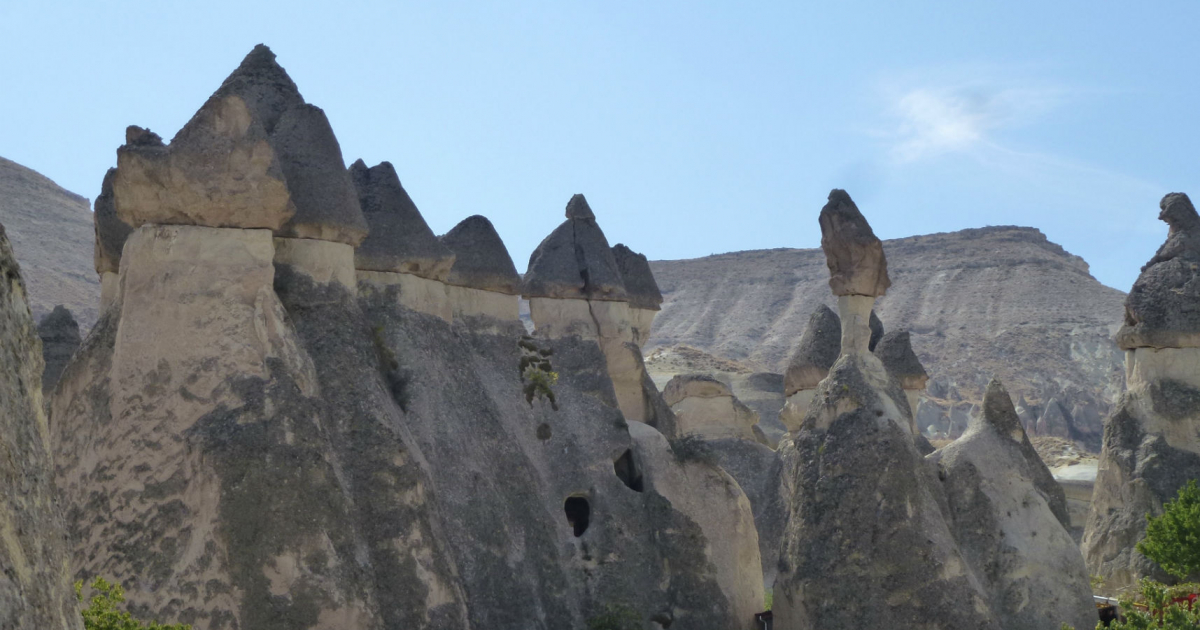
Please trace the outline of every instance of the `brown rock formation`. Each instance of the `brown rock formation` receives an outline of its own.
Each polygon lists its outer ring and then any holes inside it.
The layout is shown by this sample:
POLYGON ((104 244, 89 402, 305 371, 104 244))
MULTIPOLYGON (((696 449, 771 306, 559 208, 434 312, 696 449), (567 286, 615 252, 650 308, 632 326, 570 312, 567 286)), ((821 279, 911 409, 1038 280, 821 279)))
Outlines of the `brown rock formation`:
POLYGON ((829 193, 828 202, 820 212, 820 224, 822 232, 822 246, 830 272, 829 285, 835 296, 857 295, 879 297, 885 294, 891 283, 887 273, 887 263, 881 243, 846 191, 835 189, 829 193))

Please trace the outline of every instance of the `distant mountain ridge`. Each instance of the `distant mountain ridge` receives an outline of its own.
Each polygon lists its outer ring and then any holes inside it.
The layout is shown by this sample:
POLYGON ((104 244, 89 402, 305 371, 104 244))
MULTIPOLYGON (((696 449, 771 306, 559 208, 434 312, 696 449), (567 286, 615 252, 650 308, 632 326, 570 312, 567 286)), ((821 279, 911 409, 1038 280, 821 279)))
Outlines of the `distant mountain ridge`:
POLYGON ((25 279, 35 322, 39 320, 58 304, 62 304, 72 311, 83 330, 89 330, 98 317, 99 285, 93 263, 94 232, 89 200, 60 187, 47 177, 0 156, 0 223, 5 227, 25 279))
MULTIPOLYGON (((1090 275, 1087 263, 1046 238, 1036 227, 996 226, 883 241, 893 285, 875 308, 888 329, 908 329, 912 334, 912 344, 934 381, 930 388, 941 398, 977 402, 992 374, 1002 379, 1014 397, 1024 395, 1035 408, 1056 398, 1069 415, 1078 405, 1080 430, 1099 440, 1100 420, 1123 385, 1123 356, 1110 338, 1122 321, 1124 293, 1101 284, 1090 275)), ((689 260, 650 262, 665 300, 646 349, 684 344, 770 372, 782 372, 814 308, 820 303, 836 305, 828 287, 828 272, 821 249, 777 249, 736 252, 689 260)))

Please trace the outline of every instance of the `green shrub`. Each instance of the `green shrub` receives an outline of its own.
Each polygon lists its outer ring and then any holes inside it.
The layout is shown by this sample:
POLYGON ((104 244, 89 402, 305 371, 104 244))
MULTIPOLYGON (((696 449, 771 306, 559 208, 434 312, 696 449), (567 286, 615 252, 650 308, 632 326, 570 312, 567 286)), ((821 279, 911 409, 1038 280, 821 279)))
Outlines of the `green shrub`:
POLYGON ((532 406, 534 398, 547 400, 556 412, 558 408, 553 388, 558 379, 558 374, 553 371, 549 358, 553 353, 552 349, 539 347, 531 336, 525 335, 517 342, 522 354, 518 364, 518 369, 524 384, 523 390, 527 403, 532 406))
POLYGON ((621 604, 610 604, 605 606, 604 612, 588 620, 587 630, 640 630, 644 627, 640 615, 631 607, 621 604))
MULTIPOLYGON (((82 611, 85 630, 191 630, 191 626, 184 624, 171 624, 167 625, 151 622, 148 626, 132 618, 131 613, 117 610, 117 605, 125 602, 124 590, 118 583, 111 583, 98 576, 90 586, 96 593, 90 600, 88 607, 82 611)), ((83 602, 83 581, 74 584, 77 600, 83 602)))
POLYGON ((1156 563, 1170 574, 1182 579, 1200 572, 1200 491, 1195 480, 1190 480, 1178 493, 1176 500, 1167 502, 1162 515, 1155 518, 1147 514, 1148 524, 1145 538, 1136 546, 1139 552, 1156 563))

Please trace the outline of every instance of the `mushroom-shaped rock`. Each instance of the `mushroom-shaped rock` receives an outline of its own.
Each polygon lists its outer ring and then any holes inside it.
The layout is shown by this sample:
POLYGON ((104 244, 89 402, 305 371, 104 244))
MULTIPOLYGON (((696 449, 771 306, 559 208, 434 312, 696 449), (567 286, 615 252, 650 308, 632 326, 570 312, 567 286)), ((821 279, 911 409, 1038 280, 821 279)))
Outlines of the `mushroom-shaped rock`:
POLYGON ((62 305, 58 305, 38 323, 37 331, 42 343, 42 351, 45 364, 42 380, 42 388, 44 392, 52 391, 65 367, 82 342, 78 324, 69 310, 62 305))
POLYGON ((828 202, 821 211, 819 219, 822 232, 821 246, 825 254, 830 274, 830 286, 835 296, 856 295, 878 297, 884 295, 890 284, 885 257, 881 243, 855 204, 844 190, 835 189, 828 195, 828 202))
POLYGON ((674 405, 689 397, 698 398, 713 398, 733 395, 731 388, 711 375, 703 374, 686 374, 674 376, 663 389, 663 396, 668 405, 674 405))
POLYGON ((906 390, 924 390, 928 381, 928 376, 919 359, 911 347, 911 340, 909 331, 894 331, 884 334, 874 350, 874 354, 879 358, 889 373, 900 381, 902 387, 906 390))
POLYGON ((1200 217, 1186 194, 1172 193, 1165 196, 1160 203, 1160 219, 1169 225, 1168 238, 1155 255, 1143 268, 1126 299, 1124 324, 1116 337, 1118 345, 1126 350, 1144 347, 1161 348, 1183 348, 1200 347, 1200 310, 1196 306, 1200 301, 1200 217))
POLYGON ((729 386, 711 376, 703 374, 688 374, 674 376, 665 387, 663 397, 674 413, 678 434, 697 434, 707 438, 735 437, 750 440, 756 440, 753 428, 758 424, 758 414, 749 408, 736 397, 729 386))
POLYGON ((338 242, 356 246, 366 237, 368 228, 359 205, 358 196, 345 165, 339 144, 324 112, 316 106, 300 103, 282 113, 271 134, 271 141, 281 162, 295 213, 277 232, 277 236, 338 242))
POLYGON ((838 315, 826 305, 820 305, 813 312, 796 348, 791 357, 785 376, 784 391, 786 398, 801 390, 807 390, 815 388, 819 382, 825 378, 829 370, 838 359, 840 346, 841 324, 838 315))
POLYGON ((126 144, 118 149, 118 168, 113 184, 117 217, 132 227, 149 224, 177 224, 221 227, 278 229, 295 214, 280 160, 268 137, 285 110, 304 102, 291 81, 265 46, 257 46, 173 139, 168 147, 155 134, 135 126, 127 130, 126 144))
POLYGON ((1065 495, 1031 445, 1023 429, 1010 397, 998 380, 991 381, 987 388, 981 414, 973 419, 965 435, 928 458, 938 469, 947 496, 951 527, 971 572, 980 580, 992 610, 1003 629, 1053 628, 1064 622, 1079 628, 1096 623, 1087 568, 1070 533, 1065 495))
POLYGON ((532 254, 524 279, 523 294, 526 298, 557 298, 622 301, 629 299, 617 262, 603 232, 596 222, 594 214, 583 195, 575 194, 566 207, 566 220, 541 242, 532 254))
POLYGON ((502 240, 489 220, 481 215, 475 215, 465 219, 438 239, 456 256, 445 282, 449 285, 464 287, 512 295, 520 293, 520 277, 502 240))
POLYGON ((403 187, 393 166, 388 161, 369 168, 359 159, 349 168, 357 190, 362 210, 370 229, 369 236, 359 245, 355 255, 356 268, 361 270, 406 273, 433 280, 445 281, 455 260, 454 252, 438 240, 403 187))
POLYGON ((630 307, 656 311, 660 310, 663 298, 649 265, 646 256, 635 252, 623 244, 619 243, 612 248, 613 254, 629 299, 630 307))

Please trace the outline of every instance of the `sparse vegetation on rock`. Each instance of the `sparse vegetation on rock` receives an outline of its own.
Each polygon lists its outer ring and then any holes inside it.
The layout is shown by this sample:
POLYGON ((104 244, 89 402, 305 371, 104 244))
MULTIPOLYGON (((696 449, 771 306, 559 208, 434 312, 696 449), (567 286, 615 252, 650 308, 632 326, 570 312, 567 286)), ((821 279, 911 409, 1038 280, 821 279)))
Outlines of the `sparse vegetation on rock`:
MULTIPOLYGON (((82 612, 85 630, 192 630, 189 624, 163 624, 153 621, 147 625, 133 618, 130 612, 118 609, 118 605, 125 603, 124 588, 118 583, 110 582, 98 576, 89 587, 96 593, 88 601, 88 606, 82 612)), ((83 602, 83 581, 77 581, 74 586, 78 602, 83 602)))

